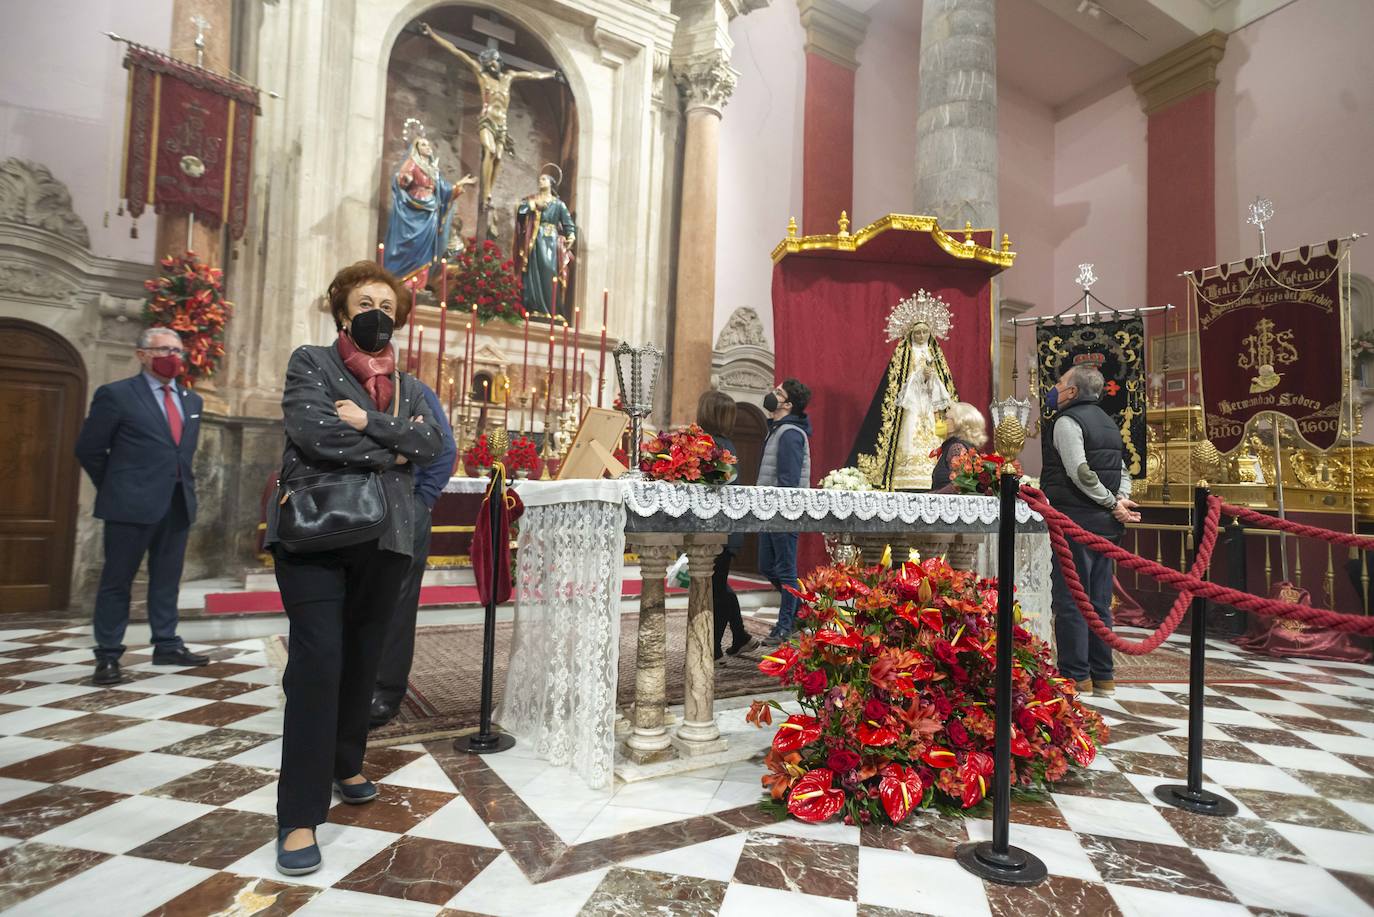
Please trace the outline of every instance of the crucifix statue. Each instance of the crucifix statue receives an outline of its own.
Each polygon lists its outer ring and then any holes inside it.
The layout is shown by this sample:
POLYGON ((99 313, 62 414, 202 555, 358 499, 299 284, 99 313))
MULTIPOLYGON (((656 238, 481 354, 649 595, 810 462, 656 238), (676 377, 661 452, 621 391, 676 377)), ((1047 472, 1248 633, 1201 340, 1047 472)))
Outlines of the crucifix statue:
POLYGON ((505 68, 499 51, 495 48, 488 48, 482 51, 476 59, 436 33, 427 23, 420 22, 420 30, 442 48, 462 61, 473 73, 480 87, 482 104, 478 122, 478 135, 482 148, 479 199, 483 210, 490 210, 492 192, 499 172, 501 159, 505 153, 514 153, 514 148, 508 133, 507 119, 512 85, 516 80, 543 80, 559 77, 557 71, 509 71, 505 68))

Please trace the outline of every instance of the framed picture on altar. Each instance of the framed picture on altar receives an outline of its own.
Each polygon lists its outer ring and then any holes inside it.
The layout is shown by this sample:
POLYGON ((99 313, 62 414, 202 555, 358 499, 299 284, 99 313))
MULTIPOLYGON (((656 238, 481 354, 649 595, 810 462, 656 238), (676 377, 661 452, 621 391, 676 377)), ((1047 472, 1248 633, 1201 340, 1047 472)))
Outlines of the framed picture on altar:
POLYGON ((584 414, 568 453, 557 474, 557 480, 582 479, 598 479, 608 472, 614 477, 625 471, 626 467, 614 458, 614 451, 619 448, 629 419, 627 415, 617 410, 589 406, 584 414))
POLYGON ((1197 351, 1195 343, 1191 348, 1194 360, 1190 361, 1190 344, 1196 340, 1196 335, 1190 332, 1177 332, 1152 336, 1150 341, 1149 362, 1149 372, 1162 374, 1167 366, 1169 372, 1185 372, 1191 363, 1195 364, 1197 351))

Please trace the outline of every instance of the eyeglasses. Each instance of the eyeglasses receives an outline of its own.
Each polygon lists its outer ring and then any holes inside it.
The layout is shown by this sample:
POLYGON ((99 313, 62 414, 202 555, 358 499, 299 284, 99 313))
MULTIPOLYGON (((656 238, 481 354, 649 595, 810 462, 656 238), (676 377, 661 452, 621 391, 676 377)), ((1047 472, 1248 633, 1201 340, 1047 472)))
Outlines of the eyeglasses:
POLYGON ((178 356, 182 356, 186 353, 182 347, 160 346, 156 347, 141 348, 144 352, 158 356, 174 355, 178 356))

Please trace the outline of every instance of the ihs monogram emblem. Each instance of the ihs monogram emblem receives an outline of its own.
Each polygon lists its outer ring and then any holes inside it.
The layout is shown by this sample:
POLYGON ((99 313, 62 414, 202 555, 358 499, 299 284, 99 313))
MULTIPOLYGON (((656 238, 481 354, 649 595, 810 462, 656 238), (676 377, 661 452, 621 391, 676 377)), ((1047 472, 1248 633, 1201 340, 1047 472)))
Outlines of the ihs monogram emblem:
POLYGON ((1255 394, 1269 391, 1281 382, 1283 374, 1275 371, 1276 364, 1289 365, 1298 361, 1298 351, 1292 342, 1293 334, 1292 330, 1276 331, 1273 321, 1266 318, 1259 321, 1254 332, 1242 339, 1243 350, 1238 355, 1237 364, 1242 369, 1255 370, 1257 374, 1251 381, 1250 393, 1255 394))

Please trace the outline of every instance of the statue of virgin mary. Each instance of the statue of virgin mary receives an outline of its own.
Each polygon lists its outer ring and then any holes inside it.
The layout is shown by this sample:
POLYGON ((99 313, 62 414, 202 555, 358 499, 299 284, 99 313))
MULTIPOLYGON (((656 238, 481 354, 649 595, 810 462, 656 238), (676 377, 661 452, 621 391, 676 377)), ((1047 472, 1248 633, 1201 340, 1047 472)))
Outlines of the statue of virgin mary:
POLYGON ((417 287, 427 286, 430 270, 447 252, 451 209, 466 186, 476 183, 472 175, 466 175, 454 186, 439 171, 438 158, 430 141, 426 138, 424 127, 416 119, 407 119, 405 133, 410 151, 391 181, 392 205, 385 241, 384 266, 393 274, 417 287))
POLYGON ((887 318, 887 340, 897 342, 847 461, 862 471, 876 490, 929 490, 931 477, 942 438, 943 411, 957 399, 956 387, 939 342, 948 337, 951 327, 950 307, 937 296, 921 290, 915 295, 901 301, 887 318))

